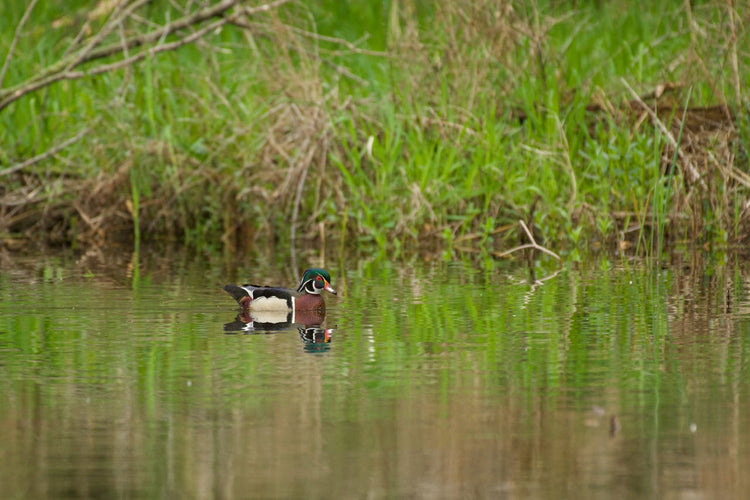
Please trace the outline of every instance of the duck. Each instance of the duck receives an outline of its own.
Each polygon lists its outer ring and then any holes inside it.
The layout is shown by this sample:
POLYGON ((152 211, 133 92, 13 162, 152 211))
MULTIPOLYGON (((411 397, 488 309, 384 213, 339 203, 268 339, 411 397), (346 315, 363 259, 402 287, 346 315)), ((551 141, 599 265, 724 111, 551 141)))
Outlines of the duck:
POLYGON ((273 286, 261 286, 249 284, 242 285, 228 284, 222 288, 234 298, 244 311, 256 314, 261 313, 299 313, 313 311, 325 311, 325 300, 321 294, 325 290, 337 296, 337 292, 331 287, 331 276, 326 270, 318 268, 310 268, 305 271, 296 290, 273 286))

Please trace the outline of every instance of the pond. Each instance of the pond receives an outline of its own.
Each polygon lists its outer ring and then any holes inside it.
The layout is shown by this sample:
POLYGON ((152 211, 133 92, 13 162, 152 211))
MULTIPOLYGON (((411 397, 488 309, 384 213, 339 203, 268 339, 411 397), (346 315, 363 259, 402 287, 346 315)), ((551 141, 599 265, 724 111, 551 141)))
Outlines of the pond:
POLYGON ((750 311, 745 263, 706 263, 701 255, 675 258, 672 264, 659 266, 602 258, 585 265, 568 264, 556 275, 537 270, 538 282, 530 283, 530 272, 519 262, 459 263, 367 261, 304 262, 330 270, 338 296, 326 294, 327 314, 321 324, 252 329, 222 287, 225 283, 253 281, 296 287, 299 276, 285 264, 257 258, 240 263, 185 254, 97 255, 0 257, 0 479, 4 498, 118 497, 211 498, 734 498, 750 494, 750 311))

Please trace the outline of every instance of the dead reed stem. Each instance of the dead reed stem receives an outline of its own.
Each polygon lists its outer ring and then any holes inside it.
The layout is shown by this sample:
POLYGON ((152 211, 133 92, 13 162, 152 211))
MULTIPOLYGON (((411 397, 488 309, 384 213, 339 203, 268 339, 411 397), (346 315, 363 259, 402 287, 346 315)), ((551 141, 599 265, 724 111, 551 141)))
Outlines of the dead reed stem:
POLYGON ((643 102, 641 98, 632 88, 624 78, 620 78, 621 81, 633 98, 648 115, 667 141, 675 150, 677 155, 682 162, 686 173, 691 184, 699 182, 702 188, 706 188, 705 184, 698 170, 690 159, 685 155, 677 141, 669 129, 664 124, 653 109, 643 102))

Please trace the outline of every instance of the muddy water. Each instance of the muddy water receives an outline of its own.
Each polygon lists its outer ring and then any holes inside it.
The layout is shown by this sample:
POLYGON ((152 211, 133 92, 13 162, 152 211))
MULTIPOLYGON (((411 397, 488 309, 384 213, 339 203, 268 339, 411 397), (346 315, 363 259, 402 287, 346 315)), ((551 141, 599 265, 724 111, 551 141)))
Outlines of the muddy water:
POLYGON ((741 264, 719 265, 691 262, 656 268, 616 261, 569 267, 541 284, 530 285, 524 269, 463 264, 362 262, 327 265, 340 296, 327 296, 328 314, 317 324, 249 324, 221 289, 224 282, 249 279, 292 286, 297 278, 281 263, 256 260, 240 264, 176 255, 142 257, 93 255, 1 259, 0 278, 0 480, 5 498, 123 497, 212 498, 734 498, 750 495, 750 321, 746 271, 741 264))

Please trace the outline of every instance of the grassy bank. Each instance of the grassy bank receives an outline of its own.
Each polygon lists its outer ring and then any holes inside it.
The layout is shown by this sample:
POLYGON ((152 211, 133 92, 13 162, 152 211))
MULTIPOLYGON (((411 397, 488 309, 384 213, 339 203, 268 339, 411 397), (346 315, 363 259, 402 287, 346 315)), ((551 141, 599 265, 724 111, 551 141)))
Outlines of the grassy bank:
MULTIPOLYGON (((682 242, 716 245, 746 243, 750 234, 748 151, 750 7, 717 2, 640 5, 631 3, 503 2, 359 2, 355 5, 321 0, 310 6, 290 2, 250 16, 231 9, 233 20, 182 46, 94 76, 62 80, 31 92, 0 110, 0 233, 11 247, 24 238, 64 245, 99 245, 111 240, 177 240, 196 247, 247 251, 269 245, 364 246, 381 251, 500 252, 525 241, 517 220, 525 220, 540 243, 561 252, 600 247, 649 254, 682 242)), ((83 2, 73 9, 66 1, 37 4, 14 39, 27 3, 11 0, 0 18, 0 53, 5 54, 16 39, 1 89, 13 88, 64 56, 74 42, 84 45, 118 12, 105 2, 83 2)), ((102 39, 110 45, 190 14, 171 2, 150 2, 102 39)), ((83 64, 81 72, 119 62, 141 49, 137 47, 83 64)), ((171 33, 152 45, 167 44, 180 35, 171 33)), ((199 31, 210 19, 182 31, 199 31)))

